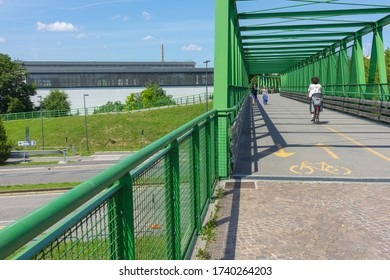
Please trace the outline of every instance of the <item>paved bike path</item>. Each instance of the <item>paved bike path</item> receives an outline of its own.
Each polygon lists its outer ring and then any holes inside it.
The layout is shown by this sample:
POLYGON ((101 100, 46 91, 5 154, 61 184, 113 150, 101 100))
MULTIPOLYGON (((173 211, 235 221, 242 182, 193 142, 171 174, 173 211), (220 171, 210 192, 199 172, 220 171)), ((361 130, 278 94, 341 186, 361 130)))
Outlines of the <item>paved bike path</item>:
POLYGON ((270 95, 268 106, 259 103, 248 110, 241 138, 239 156, 233 175, 236 178, 256 178, 260 179, 275 178, 284 178, 304 180, 319 179, 350 181, 390 181, 390 126, 376 123, 371 121, 325 108, 320 117, 320 125, 312 124, 307 104, 276 95, 270 95))
POLYGON ((239 147, 239 157, 231 180, 219 182, 224 189, 224 197, 218 201, 220 208, 217 221, 217 229, 215 241, 210 243, 207 249, 211 254, 211 259, 234 260, 369 260, 390 260, 390 205, 389 201, 390 185, 390 127, 352 116, 326 109, 321 113, 319 126, 311 123, 307 104, 270 94, 268 105, 257 104, 248 110, 239 147))

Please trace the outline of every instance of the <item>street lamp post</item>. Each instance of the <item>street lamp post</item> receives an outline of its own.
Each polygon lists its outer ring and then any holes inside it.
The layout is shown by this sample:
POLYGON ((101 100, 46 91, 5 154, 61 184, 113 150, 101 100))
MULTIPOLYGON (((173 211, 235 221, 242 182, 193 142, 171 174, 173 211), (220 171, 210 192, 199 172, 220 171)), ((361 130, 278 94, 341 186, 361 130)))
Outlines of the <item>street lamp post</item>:
POLYGON ((43 122, 42 107, 42 96, 36 96, 39 98, 40 106, 40 112, 41 126, 41 130, 42 146, 42 150, 44 150, 44 129, 43 122))
POLYGON ((206 101, 206 113, 208 110, 208 63, 211 61, 209 60, 205 60, 207 61, 202 62, 206 64, 206 99, 205 97, 206 101))
POLYGON ((89 146, 88 135, 87 118, 87 113, 85 97, 90 95, 88 94, 83 94, 84 104, 84 113, 85 119, 84 117, 85 126, 86 142, 86 148, 88 152, 89 150, 89 146))

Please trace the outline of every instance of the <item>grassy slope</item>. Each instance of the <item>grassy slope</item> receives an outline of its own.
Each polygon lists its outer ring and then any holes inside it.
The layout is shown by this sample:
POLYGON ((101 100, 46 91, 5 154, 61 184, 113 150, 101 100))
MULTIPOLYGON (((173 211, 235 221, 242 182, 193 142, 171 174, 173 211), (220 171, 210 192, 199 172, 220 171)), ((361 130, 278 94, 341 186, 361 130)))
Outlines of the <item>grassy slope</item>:
MULTIPOLYGON (((90 152, 105 151, 129 151, 140 150, 142 143, 142 138, 141 131, 144 130, 144 145, 149 144, 205 112, 205 104, 192 105, 129 113, 123 113, 92 115, 88 115, 87 121, 88 125, 88 135, 90 152)), ((43 119, 44 129, 45 150, 51 147, 65 147, 67 136, 69 146, 74 145, 76 149, 76 153, 80 153, 80 142, 84 155, 86 142, 85 133, 84 116, 70 116, 72 117, 53 118, 43 119)), ((36 149, 41 149, 41 119, 35 119, 33 120, 9 121, 4 123, 7 135, 9 139, 15 145, 14 149, 18 148, 16 142, 25 139, 25 127, 29 127, 30 139, 37 141, 36 149)), ((212 104, 208 107, 212 108, 212 104)))

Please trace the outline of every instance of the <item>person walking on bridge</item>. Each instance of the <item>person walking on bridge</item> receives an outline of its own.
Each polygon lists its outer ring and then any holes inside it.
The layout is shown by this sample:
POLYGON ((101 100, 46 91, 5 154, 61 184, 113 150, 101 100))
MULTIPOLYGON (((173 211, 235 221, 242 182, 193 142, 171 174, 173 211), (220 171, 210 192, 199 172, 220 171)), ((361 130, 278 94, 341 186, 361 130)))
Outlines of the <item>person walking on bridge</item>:
POLYGON ((252 104, 255 105, 257 101, 257 86, 258 85, 254 84, 253 83, 251 91, 252 97, 252 104))

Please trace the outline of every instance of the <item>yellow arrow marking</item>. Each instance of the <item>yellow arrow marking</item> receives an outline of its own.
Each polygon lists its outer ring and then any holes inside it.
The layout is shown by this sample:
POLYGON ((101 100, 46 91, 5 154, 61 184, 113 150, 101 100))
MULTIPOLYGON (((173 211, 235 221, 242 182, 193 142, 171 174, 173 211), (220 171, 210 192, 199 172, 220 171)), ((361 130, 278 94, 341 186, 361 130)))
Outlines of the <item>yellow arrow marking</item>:
POLYGON ((324 149, 332 158, 339 159, 339 157, 328 148, 328 146, 318 143, 320 144, 316 144, 317 147, 320 147, 324 149))
POLYGON ((277 156, 285 158, 291 156, 295 154, 294 152, 285 152, 283 148, 282 148, 280 144, 276 144, 276 145, 278 149, 278 151, 274 153, 273 154, 277 156))

